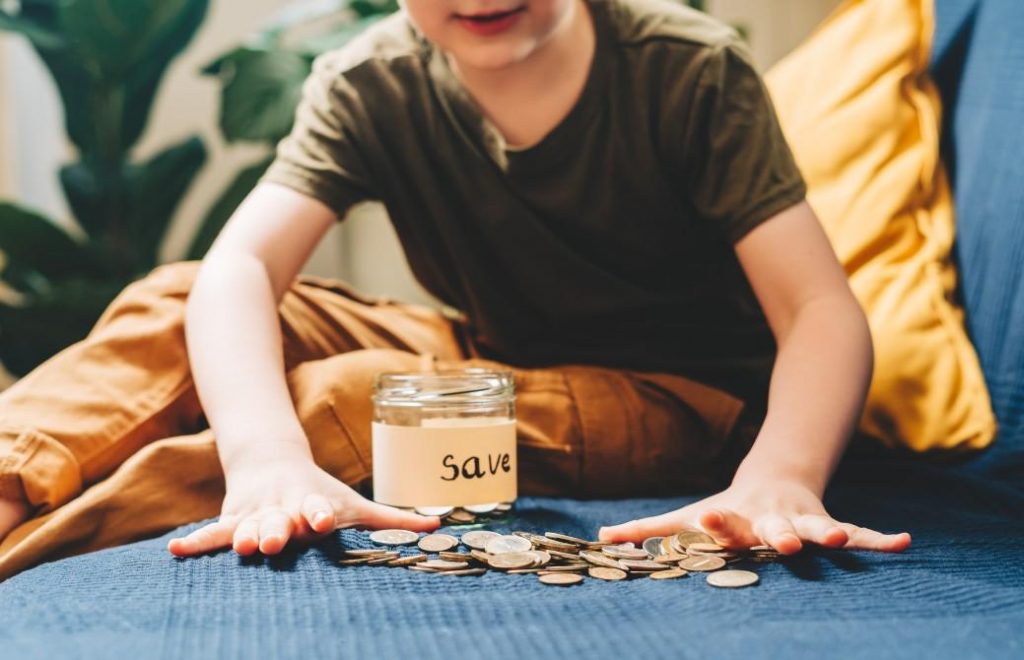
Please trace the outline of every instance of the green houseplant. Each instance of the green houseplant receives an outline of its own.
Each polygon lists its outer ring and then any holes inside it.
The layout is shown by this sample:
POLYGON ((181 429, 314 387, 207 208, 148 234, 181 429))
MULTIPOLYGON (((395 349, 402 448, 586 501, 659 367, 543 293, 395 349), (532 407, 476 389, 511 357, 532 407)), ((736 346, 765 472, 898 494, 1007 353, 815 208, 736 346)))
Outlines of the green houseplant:
POLYGON ((23 374, 69 344, 85 336, 107 304, 130 281, 156 264, 158 250, 174 211, 207 157, 203 143, 195 136, 166 149, 144 163, 133 160, 131 152, 144 131, 155 96, 168 65, 191 40, 206 15, 209 0, 24 0, 0 2, 0 28, 25 35, 54 79, 64 105, 66 134, 76 149, 78 160, 60 169, 60 182, 81 233, 71 234, 38 213, 11 203, 0 203, 0 250, 5 258, 0 280, 13 295, 0 301, 0 359, 14 374, 23 374))

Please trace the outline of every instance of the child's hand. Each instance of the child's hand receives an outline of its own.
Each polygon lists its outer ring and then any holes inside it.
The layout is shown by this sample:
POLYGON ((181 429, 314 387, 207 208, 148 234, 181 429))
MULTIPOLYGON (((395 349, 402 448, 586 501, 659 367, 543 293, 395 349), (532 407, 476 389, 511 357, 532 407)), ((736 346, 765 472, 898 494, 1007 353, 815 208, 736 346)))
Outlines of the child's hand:
POLYGON ((712 536, 719 544, 729 548, 744 548, 766 543, 786 555, 799 553, 805 541, 833 548, 864 549, 898 553, 908 548, 912 540, 908 533, 888 535, 833 519, 826 511, 819 496, 799 482, 778 480, 761 482, 735 482, 722 492, 673 512, 600 529, 600 540, 616 542, 634 541, 638 543, 649 537, 671 535, 685 528, 701 530, 712 536))
POLYGON ((172 539, 167 548, 176 556, 191 556, 231 547, 240 555, 247 556, 259 552, 270 555, 280 553, 289 540, 308 541, 321 537, 337 529, 356 526, 370 528, 398 528, 416 531, 429 531, 437 528, 441 521, 436 517, 425 517, 369 501, 306 458, 296 458, 259 466, 249 465, 244 469, 233 472, 228 479, 227 491, 220 519, 181 538, 172 539))

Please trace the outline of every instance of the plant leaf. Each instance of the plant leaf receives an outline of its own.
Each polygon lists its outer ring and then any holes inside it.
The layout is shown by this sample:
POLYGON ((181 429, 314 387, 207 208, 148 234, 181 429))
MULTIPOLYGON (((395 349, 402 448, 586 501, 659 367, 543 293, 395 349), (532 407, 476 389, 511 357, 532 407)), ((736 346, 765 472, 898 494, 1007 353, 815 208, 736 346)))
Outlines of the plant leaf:
POLYGON ((95 272, 95 265, 86 248, 75 240, 62 229, 44 217, 32 211, 13 204, 0 202, 0 248, 6 259, 4 270, 5 277, 17 272, 20 280, 32 273, 37 273, 51 280, 61 279, 77 272, 95 272))
POLYGON ((228 220, 245 198, 255 187, 274 159, 272 155, 265 159, 242 170, 225 190, 206 216, 193 240, 185 258, 189 260, 197 260, 203 258, 228 220))
POLYGON ((0 10, 0 30, 3 30, 20 33, 32 42, 36 48, 45 49, 58 49, 63 47, 67 44, 60 35, 33 20, 20 16, 12 15, 0 10))
POLYGON ((140 270, 148 270, 156 264, 158 250, 176 210, 188 189, 206 160, 206 149, 199 137, 192 137, 184 142, 165 150, 143 165, 130 165, 126 167, 124 178, 129 202, 128 219, 128 230, 132 245, 137 248, 139 257, 136 267, 140 270))
POLYGON ((87 335, 105 308, 128 282, 124 280, 99 280, 78 277, 55 284, 41 295, 29 296, 20 306, 0 305, 0 360, 14 375, 25 375, 44 361, 87 335))
POLYGON ((274 144, 290 132, 294 119, 295 110, 302 96, 302 86, 311 70, 312 57, 288 51, 266 51, 240 47, 221 60, 219 70, 223 83, 220 126, 227 141, 253 141, 274 144))

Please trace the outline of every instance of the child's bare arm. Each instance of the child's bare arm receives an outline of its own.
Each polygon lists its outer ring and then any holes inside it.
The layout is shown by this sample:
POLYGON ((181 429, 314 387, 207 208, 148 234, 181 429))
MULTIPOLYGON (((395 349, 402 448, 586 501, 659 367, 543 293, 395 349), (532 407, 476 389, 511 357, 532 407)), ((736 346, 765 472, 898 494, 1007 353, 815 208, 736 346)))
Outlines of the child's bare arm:
POLYGON ((858 421, 871 376, 873 360, 870 335, 866 320, 824 233, 810 206, 803 202, 754 229, 735 249, 772 327, 779 349, 772 377, 767 418, 752 449, 740 466, 728 490, 674 512, 605 529, 601 537, 610 540, 639 540, 689 527, 702 528, 729 547, 768 543, 787 555, 799 551, 806 541, 828 546, 893 551, 904 550, 911 542, 908 534, 887 535, 831 519, 821 502, 825 487, 858 421))
POLYGON ((186 331, 191 367, 203 408, 215 435, 228 490, 220 520, 170 544, 171 553, 189 556, 232 545, 240 554, 279 552, 290 538, 312 536, 352 524, 400 526, 419 529, 437 527, 437 520, 408 514, 369 502, 316 466, 287 388, 277 306, 304 263, 337 217, 326 205, 284 187, 266 183, 257 188, 239 208, 216 241, 201 266, 188 301, 186 331))

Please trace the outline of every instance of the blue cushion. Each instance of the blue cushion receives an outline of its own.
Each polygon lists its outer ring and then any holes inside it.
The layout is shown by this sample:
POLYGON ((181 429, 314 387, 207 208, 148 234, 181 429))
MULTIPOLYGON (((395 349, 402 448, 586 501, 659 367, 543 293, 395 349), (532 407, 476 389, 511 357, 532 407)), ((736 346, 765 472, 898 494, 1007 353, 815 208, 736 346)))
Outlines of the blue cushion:
MULTIPOLYGON (((844 471, 828 500, 834 513, 886 529, 909 529, 916 536, 913 550, 901 555, 815 551, 780 564, 754 566, 762 584, 739 591, 715 590, 698 574, 669 583, 640 578, 618 584, 591 580, 572 588, 544 587, 534 576, 491 573, 479 578, 452 578, 383 567, 336 567, 342 547, 369 546, 366 532, 343 531, 318 547, 272 559, 241 560, 230 552, 189 560, 175 560, 164 551, 167 537, 43 565, 0 584, 0 657, 122 657, 435 658, 733 658, 1010 658, 1024 655, 1024 519, 1024 495, 917 462, 904 470, 886 462, 871 470, 844 471)), ((591 537, 600 524, 658 513, 683 505, 684 499, 579 502, 571 500, 525 499, 516 517, 498 529, 557 530, 591 537)))
POLYGON ((1024 4, 1019 0, 937 0, 938 21, 934 70, 944 96, 947 134, 944 156, 950 167, 957 209, 956 258, 969 331, 978 351, 1001 429, 995 450, 982 461, 1005 473, 1020 475, 1024 462, 1024 129, 1024 4))

